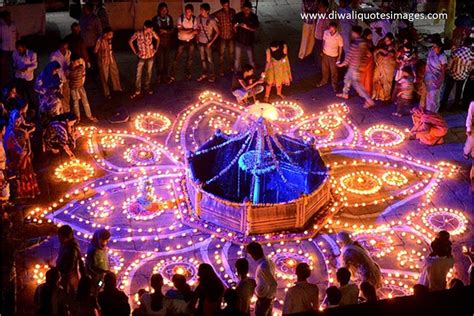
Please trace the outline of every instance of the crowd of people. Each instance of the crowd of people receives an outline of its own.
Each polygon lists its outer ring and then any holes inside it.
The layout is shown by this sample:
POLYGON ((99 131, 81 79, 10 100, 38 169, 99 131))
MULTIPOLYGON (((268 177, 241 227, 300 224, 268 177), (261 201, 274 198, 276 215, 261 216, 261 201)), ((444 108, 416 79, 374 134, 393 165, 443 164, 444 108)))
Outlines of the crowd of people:
MULTIPOLYGON (((108 243, 112 235, 107 229, 100 229, 95 232, 83 260, 79 245, 70 226, 64 225, 59 228, 57 234, 60 245, 55 267, 50 268, 46 274, 46 281, 38 286, 35 293, 35 303, 37 307, 37 315, 87 315, 118 316, 122 315, 147 316, 155 315, 184 316, 188 315, 211 316, 234 316, 245 315, 268 316, 273 315, 273 306, 278 288, 275 263, 265 255, 263 248, 257 241, 247 244, 245 248, 247 255, 251 257, 256 267, 254 272, 249 271, 249 260, 243 257, 236 260, 234 270, 238 280, 229 286, 223 282, 210 264, 204 263, 200 264, 197 271, 198 281, 194 289, 188 283, 185 275, 177 273, 171 277, 172 286, 164 293, 164 278, 160 273, 151 274, 149 292, 144 288, 137 291, 139 304, 135 304, 119 287, 117 277, 109 263, 108 254, 108 243)), ((336 277, 337 284, 327 287, 325 293, 321 293, 317 284, 308 281, 313 275, 312 268, 305 262, 298 262, 294 270, 296 282, 286 290, 282 311, 283 315, 316 315, 323 310, 347 305, 376 302, 378 298, 377 291, 383 287, 383 279, 379 267, 363 245, 353 240, 347 232, 342 231, 336 236, 341 248, 336 277)), ((431 244, 431 251, 424 260, 418 282, 413 289, 415 295, 425 295, 429 292, 465 286, 460 279, 452 278, 448 281, 448 274, 454 265, 450 235, 447 231, 440 231, 431 244)), ((471 268, 470 279, 471 285, 474 273, 471 268)))
MULTIPOLYGON (((426 145, 442 144, 449 126, 439 111, 466 110, 470 101, 466 125, 467 140, 464 150, 465 158, 474 156, 474 136, 473 132, 474 104, 469 98, 466 87, 472 80, 473 60, 471 28, 459 18, 451 40, 433 36, 427 55, 423 55, 418 34, 411 23, 402 22, 395 31, 390 21, 372 21, 365 30, 353 20, 304 19, 298 58, 314 60, 315 69, 321 79, 313 84, 316 90, 331 84, 334 93, 338 98, 349 99, 352 87, 363 100, 365 108, 394 103, 394 117, 412 115, 411 137, 426 145), (455 88, 453 103, 449 96, 455 88)), ((112 43, 114 35, 104 8, 85 3, 80 21, 71 24, 71 31, 50 55, 47 64, 38 75, 38 56, 20 36, 9 11, 2 11, 0 18, 0 89, 0 201, 30 199, 39 196, 39 187, 33 164, 34 145, 41 144, 41 150, 55 159, 74 157, 77 137, 76 127, 83 113, 89 122, 97 122, 85 88, 86 77, 97 76, 105 99, 123 92, 119 68, 112 43)), ((172 277, 173 287, 163 294, 164 281, 161 275, 153 274, 150 279, 151 291, 139 290, 140 305, 132 311, 128 296, 117 287, 117 277, 111 270, 106 249, 111 233, 103 229, 95 233, 84 261, 71 227, 63 226, 57 231, 61 246, 55 267, 46 273, 46 282, 38 287, 35 297, 39 315, 169 315, 248 315, 252 309, 256 315, 271 315, 277 288, 274 263, 266 257, 259 243, 250 243, 245 250, 256 263, 255 279, 249 277, 249 261, 242 257, 235 262, 235 269, 240 282, 228 289, 209 264, 201 264, 198 271, 199 283, 193 290, 184 276, 177 274, 172 277)), ((288 44, 281 40, 272 40, 265 50, 264 70, 259 74, 254 52, 259 21, 250 1, 243 1, 239 12, 230 6, 229 0, 220 0, 221 6, 215 13, 208 3, 200 3, 198 15, 193 4, 185 4, 184 13, 175 18, 170 15, 166 3, 160 3, 154 16, 129 38, 130 51, 137 56, 135 84, 130 99, 153 94, 153 67, 156 72, 157 84, 173 84, 177 79, 184 62, 184 80, 193 80, 192 70, 196 49, 200 59, 200 75, 194 80, 213 82, 232 72, 231 90, 239 105, 255 102, 263 92, 263 102, 269 102, 274 87, 278 99, 284 99, 283 86, 290 86, 293 80, 288 44), (218 52, 218 60, 214 61, 213 50, 218 52)), ((319 292, 318 286, 307 281, 313 273, 307 264, 299 263, 295 270, 297 282, 286 292, 282 314, 317 312, 321 306, 328 308, 377 300, 377 290, 383 285, 380 268, 363 246, 343 232, 337 236, 342 248, 337 276, 338 286, 329 286, 324 294, 319 292)), ((459 286, 462 281, 455 279, 446 284, 446 276, 454 264, 448 232, 441 232, 430 247, 432 251, 426 258, 415 293, 459 286)), ((303 0, 302 9, 305 13, 326 13, 331 9, 327 0, 303 0)), ((347 0, 340 0, 336 10, 344 14, 353 10, 347 0)), ((470 175, 474 180, 474 167, 470 175)))

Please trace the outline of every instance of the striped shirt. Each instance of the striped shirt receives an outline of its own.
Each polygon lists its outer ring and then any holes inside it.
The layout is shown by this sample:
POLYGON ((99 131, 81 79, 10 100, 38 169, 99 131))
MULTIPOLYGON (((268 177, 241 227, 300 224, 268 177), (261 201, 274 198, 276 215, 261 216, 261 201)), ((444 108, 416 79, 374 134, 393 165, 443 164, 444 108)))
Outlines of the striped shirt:
POLYGON ((98 57, 98 63, 103 65, 110 64, 114 57, 113 54, 112 45, 112 41, 105 38, 105 36, 102 36, 97 42, 95 47, 95 51, 98 57))
POLYGON ((86 76, 86 74, 84 62, 81 58, 81 62, 79 64, 70 66, 69 79, 69 85, 70 89, 76 89, 81 88, 84 84, 86 76))
POLYGON ((157 34, 153 31, 145 33, 142 29, 141 31, 139 31, 135 32, 131 38, 132 42, 136 40, 138 49, 138 57, 141 59, 148 59, 152 58, 155 54, 156 50, 153 43, 153 39, 154 39, 159 42, 159 38, 157 34))
POLYGON ((454 80, 462 80, 462 81, 467 79, 472 68, 473 54, 470 48, 464 46, 457 49, 452 53, 449 70, 449 73, 454 80))
POLYGON ((362 66, 367 64, 367 60, 369 56, 369 50, 367 44, 365 40, 361 38, 357 38, 352 41, 347 58, 344 61, 343 65, 350 68, 354 68, 359 71, 362 66))
POLYGON ((403 77, 399 80, 398 79, 399 89, 398 98, 408 100, 412 100, 414 95, 414 84, 412 79, 403 77))

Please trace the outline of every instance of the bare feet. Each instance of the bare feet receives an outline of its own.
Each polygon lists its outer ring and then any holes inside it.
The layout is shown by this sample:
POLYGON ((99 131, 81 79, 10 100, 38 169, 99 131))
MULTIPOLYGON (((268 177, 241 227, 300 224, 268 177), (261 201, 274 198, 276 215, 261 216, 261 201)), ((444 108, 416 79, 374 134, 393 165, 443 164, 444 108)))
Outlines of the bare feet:
POLYGON ((338 93, 340 94, 336 94, 336 97, 343 98, 343 99, 347 99, 349 98, 348 94, 342 93, 338 93))

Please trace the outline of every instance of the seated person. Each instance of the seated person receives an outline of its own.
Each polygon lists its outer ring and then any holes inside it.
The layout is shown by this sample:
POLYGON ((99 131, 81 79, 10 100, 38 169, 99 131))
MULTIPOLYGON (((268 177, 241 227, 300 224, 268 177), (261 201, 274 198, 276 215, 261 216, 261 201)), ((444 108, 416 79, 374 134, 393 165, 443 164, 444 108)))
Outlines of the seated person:
POLYGON ((263 78, 257 79, 257 78, 254 72, 254 67, 248 64, 247 64, 242 67, 242 71, 235 74, 232 81, 232 93, 236 98, 239 105, 247 103, 249 95, 254 97, 254 103, 256 100, 255 95, 263 92, 264 88, 263 86, 264 80, 263 78))
POLYGON ((411 139, 418 139, 422 144, 431 145, 443 144, 444 142, 443 137, 447 134, 448 130, 448 126, 446 122, 442 116, 436 113, 425 110, 423 109, 417 108, 412 110, 412 115, 413 127, 410 131, 411 135, 411 139))

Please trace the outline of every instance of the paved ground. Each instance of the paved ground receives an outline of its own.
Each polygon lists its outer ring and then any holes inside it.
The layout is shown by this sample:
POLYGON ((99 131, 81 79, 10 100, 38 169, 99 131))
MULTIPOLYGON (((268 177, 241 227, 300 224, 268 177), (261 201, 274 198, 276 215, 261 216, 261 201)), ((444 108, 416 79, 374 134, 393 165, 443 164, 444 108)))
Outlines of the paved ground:
MULTIPOLYGON (((340 101, 334 95, 330 87, 318 89, 314 88, 319 79, 310 60, 301 62, 296 57, 299 45, 300 27, 299 11, 300 5, 291 1, 276 0, 260 2, 259 15, 261 27, 258 33, 258 44, 256 50, 257 59, 262 67, 264 59, 264 48, 273 39, 283 39, 289 44, 294 81, 291 87, 285 89, 284 93, 288 96, 288 100, 297 102, 308 112, 318 112, 325 109, 327 105, 340 101)), ((229 74, 214 83, 203 83, 179 81, 171 85, 154 85, 154 95, 131 102, 126 95, 116 96, 112 101, 107 101, 101 96, 99 83, 92 78, 87 81, 87 89, 93 110, 101 120, 101 126, 109 126, 105 119, 113 108, 127 107, 132 117, 137 113, 149 110, 159 111, 171 118, 176 116, 179 111, 196 101, 200 93, 205 90, 216 91, 227 99, 232 100, 230 89, 231 75, 229 74)), ((433 199, 433 205, 437 207, 448 207, 461 210, 472 219, 473 199, 469 191, 468 169, 471 165, 462 158, 462 148, 465 137, 464 132, 465 113, 452 113, 445 116, 451 129, 444 145, 431 147, 422 145, 414 141, 408 143, 399 151, 414 158, 435 163, 442 160, 451 162, 460 166, 459 172, 454 179, 446 181, 433 199)), ((347 102, 351 110, 351 118, 358 127, 362 129, 374 124, 383 123, 409 129, 411 122, 410 118, 396 119, 389 114, 395 109, 393 105, 378 105, 375 109, 367 110, 362 108, 362 98, 354 97, 347 102)), ((132 92, 135 72, 135 59, 126 47, 126 32, 120 32, 116 39, 117 55, 123 86, 132 92)), ((48 29, 56 34, 67 34, 66 28, 70 21, 63 16, 56 14, 48 20, 48 29)), ((42 169, 43 187, 48 188, 41 199, 44 203, 54 200, 62 189, 48 185, 50 170, 42 169)), ((55 257, 55 248, 42 248, 41 253, 50 260, 55 257)), ((40 47, 40 69, 45 65, 47 58, 47 48, 40 47)), ((472 232, 468 236, 455 245, 455 249, 459 251, 461 245, 472 242, 472 232)), ((194 72, 195 78, 200 72, 196 55, 194 72)), ((48 48, 54 44, 54 36, 48 36, 48 48)), ((371 222, 360 217, 354 222, 365 223, 371 222)), ((414 203, 404 208, 414 208, 414 203)), ((112 126, 117 129, 124 126, 112 126)))

